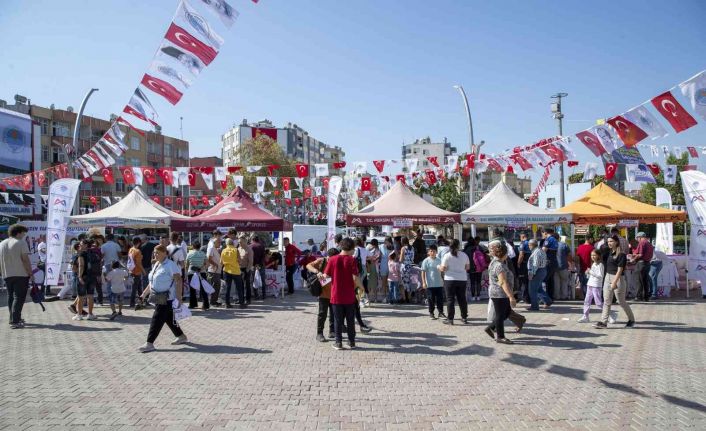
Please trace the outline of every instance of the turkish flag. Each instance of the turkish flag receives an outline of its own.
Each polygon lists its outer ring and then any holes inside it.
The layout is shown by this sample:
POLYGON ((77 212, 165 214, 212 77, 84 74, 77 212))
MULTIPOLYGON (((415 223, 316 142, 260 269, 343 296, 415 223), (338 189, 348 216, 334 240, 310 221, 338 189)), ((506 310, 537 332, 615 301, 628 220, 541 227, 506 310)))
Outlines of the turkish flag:
POLYGON ((295 206, 300 206, 301 202, 300 197, 299 199, 298 197, 294 199, 294 202, 295 206))
POLYGON ((284 200, 286 204, 286 205, 291 206, 292 204, 292 200, 288 198, 284 198, 286 199, 284 200))
POLYGON ((689 153, 692 158, 698 158, 699 156, 699 155, 695 147, 688 146, 687 149, 689 153))
POLYGON ((284 191, 286 191, 290 190, 290 188, 291 178, 287 177, 284 177, 281 179, 282 183, 282 187, 284 191))
POLYGON ((57 177, 61 179, 62 178, 68 178, 69 176, 69 171, 66 162, 55 167, 54 169, 57 177))
POLYGON ((273 176, 274 171, 280 168, 281 166, 279 165, 273 164, 267 166, 268 174, 268 176, 273 176))
POLYGON ((227 180, 222 180, 224 181, 220 181, 221 188, 225 190, 227 187, 227 182, 228 184, 227 180))
POLYGON ((142 79, 141 83, 147 88, 156 93, 162 96, 173 105, 176 105, 179 101, 183 94, 172 85, 169 83, 160 79, 153 77, 149 74, 145 74, 142 79))
POLYGON ((189 171, 188 176, 188 180, 190 188, 191 187, 195 187, 196 183, 196 172, 192 167, 189 171))
POLYGON ((596 157, 601 157, 601 155, 607 152, 599 140, 597 136, 587 130, 577 133, 576 136, 596 157))
POLYGON ((241 168, 240 166, 228 166, 227 169, 228 173, 233 174, 238 172, 241 168))
POLYGON ((580 163, 577 161, 567 161, 567 166, 570 167, 574 167, 578 165, 580 163))
POLYGON ((523 171, 525 171, 533 168, 532 164, 525 158, 520 154, 519 153, 515 153, 508 156, 514 163, 520 166, 523 171))
POLYGON ((164 183, 165 184, 170 186, 173 185, 173 170, 170 168, 159 168, 156 172, 162 179, 164 183))
POLYGON ((159 196, 153 196, 152 199, 155 203, 160 204, 160 200, 159 196))
POLYGON ((324 193, 326 193, 328 192, 329 182, 330 181, 328 177, 324 177, 323 179, 322 177, 322 182, 324 190, 324 193))
MULTIPOLYGON (((116 121, 116 122, 123 123, 133 130, 139 134, 144 137, 145 136, 145 132, 135 127, 129 122, 127 120, 120 116, 116 121)), ((110 137, 110 133, 106 133, 103 137, 103 139, 109 140, 108 137, 110 137)))
POLYGON ((439 167, 438 158, 437 156, 430 156, 426 159, 435 167, 439 167))
POLYGON ((208 175, 209 175, 213 174, 214 170, 214 167, 210 166, 203 166, 205 167, 201 167, 200 171, 205 174, 208 175))
POLYGON ((164 198, 164 205, 167 206, 171 206, 172 204, 172 198, 168 196, 164 198))
POLYGON ((618 164, 616 163, 606 163, 605 166, 605 179, 610 180, 614 177, 617 170, 618 164))
POLYGON ((32 189, 33 180, 32 179, 33 176, 31 172, 22 176, 22 188, 26 191, 28 191, 32 189))
POLYGON ((127 185, 130 185, 135 184, 135 180, 134 175, 132 169, 132 167, 128 166, 123 166, 119 168, 122 174, 124 183, 127 185))
POLYGON ((110 184, 114 184, 114 180, 113 173, 111 168, 107 167, 108 168, 102 168, 100 172, 103 177, 105 183, 110 184))
POLYGON ((208 197, 204 195, 204 196, 201 197, 201 203, 204 205, 209 205, 209 201, 208 197))
POLYGON ((374 160, 373 163, 375 167, 378 171, 380 173, 382 173, 384 169, 385 160, 374 160))
POLYGON ((36 179, 39 186, 42 187, 46 186, 47 182, 46 174, 45 171, 40 171, 36 173, 36 179))
POLYGON ((275 128, 265 128, 253 127, 251 130, 251 136, 253 139, 258 138, 258 137, 263 135, 268 137, 275 141, 277 140, 277 129, 275 128))
POLYGON ((298 177, 301 178, 308 177, 309 175, 309 166, 306 164, 295 164, 298 177))
POLYGON ((314 196, 312 200, 313 204, 315 205, 319 205, 319 198, 316 196, 314 196))
POLYGON ((437 178, 435 173, 431 170, 427 170, 426 173, 426 180, 429 185, 433 185, 437 182, 437 178))
POLYGON ((494 170, 498 172, 503 172, 503 169, 501 165, 493 158, 488 158, 488 168, 494 170))
POLYGON ((660 172, 660 166, 655 163, 651 164, 649 164, 647 165, 650 170, 654 176, 658 175, 660 172))
POLYGON ((217 203, 221 202, 222 198, 223 199, 221 195, 217 195, 214 197, 214 201, 217 203))
POLYGON ((342 162, 333 162, 332 165, 334 169, 341 169, 345 167, 346 166, 346 162, 344 161, 340 161, 342 162))
POLYGON ((311 187, 305 187, 304 190, 303 194, 305 198, 311 198, 312 194, 312 190, 311 187))
POLYGON ((567 160, 566 156, 563 151, 551 143, 548 143, 541 146, 540 148, 555 161, 559 163, 563 163, 567 160))
POLYGON ((156 179, 155 172, 154 168, 146 167, 141 167, 142 171, 143 177, 144 180, 147 184, 152 185, 156 183, 156 179))
POLYGON ((209 65, 215 58, 217 54, 217 51, 208 45, 204 43, 179 26, 174 23, 172 23, 164 37, 176 45, 185 49, 197 56, 205 65, 209 65))
POLYGON ((605 121, 612 126, 617 132, 620 138, 625 144, 628 147, 633 147, 642 140, 648 137, 647 133, 629 120, 624 117, 619 115, 605 121))
POLYGON ((183 198, 182 197, 178 197, 177 196, 176 201, 177 206, 182 206, 183 202, 183 198))
POLYGON ((198 198, 195 196, 191 196, 189 199, 190 204, 193 208, 194 207, 198 205, 198 198))
POLYGON ((91 204, 95 206, 97 203, 97 198, 94 196, 90 196, 89 199, 91 203, 91 204))
POLYGON ((474 169, 475 165, 475 154, 466 154, 467 165, 470 169, 474 169))
POLYGON ((670 90, 650 100, 653 105, 671 125, 677 133, 681 132, 697 124, 696 120, 692 117, 674 97, 670 90))
POLYGON ((403 184, 407 184, 406 183, 405 175, 403 174, 400 174, 396 175, 396 181, 399 181, 403 183, 403 184))
POLYGON ((365 192, 366 191, 371 191, 371 185, 372 187, 371 178, 369 177, 362 177, 361 179, 361 183, 360 190, 365 192))

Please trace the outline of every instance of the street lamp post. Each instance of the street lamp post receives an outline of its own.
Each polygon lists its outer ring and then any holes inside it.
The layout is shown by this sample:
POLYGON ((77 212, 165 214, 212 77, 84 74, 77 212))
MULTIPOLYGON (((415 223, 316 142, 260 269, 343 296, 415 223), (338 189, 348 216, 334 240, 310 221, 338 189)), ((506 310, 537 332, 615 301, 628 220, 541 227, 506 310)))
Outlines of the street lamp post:
MULTIPOLYGON (((480 149, 485 142, 481 140, 481 144, 476 147, 474 141, 474 137, 472 119, 467 97, 462 85, 454 85, 453 87, 459 91, 463 99, 465 111, 467 116, 469 133, 469 145, 471 154, 477 159, 479 155, 480 149)), ((475 189, 475 171, 471 169, 469 181, 469 206, 473 205, 475 201, 474 199, 475 189)), ((471 231, 473 236, 475 236, 475 225, 471 225, 471 231)))
MULTIPOLYGON (((99 91, 97 88, 91 88, 86 94, 81 104, 75 121, 74 130, 72 141, 72 149, 70 157, 67 157, 69 172, 72 178, 76 178, 76 171, 73 162, 78 158, 78 142, 80 130, 80 124, 84 110, 89 98, 94 92, 99 91)), ((74 213, 78 214, 80 211, 80 192, 79 197, 75 200, 74 209, 74 213)))
MULTIPOLYGON (((563 97, 567 97, 568 93, 560 92, 550 97, 556 101, 551 103, 551 110, 555 119, 557 119, 558 125, 559 136, 563 136, 563 132, 562 121, 564 117, 561 108, 561 101, 563 97)), ((560 194, 559 198, 560 202, 559 208, 565 207, 565 189, 564 166, 563 162, 559 163, 560 185, 560 194)))

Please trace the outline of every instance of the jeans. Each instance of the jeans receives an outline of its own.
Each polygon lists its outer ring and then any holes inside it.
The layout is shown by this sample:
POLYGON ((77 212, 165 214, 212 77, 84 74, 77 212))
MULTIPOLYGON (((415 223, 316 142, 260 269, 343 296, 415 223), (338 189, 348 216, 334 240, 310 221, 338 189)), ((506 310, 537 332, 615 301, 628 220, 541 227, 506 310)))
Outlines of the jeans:
POLYGON ((482 273, 478 272, 470 272, 469 275, 471 291, 471 297, 479 297, 481 291, 482 273))
POLYGON ((208 272, 207 281, 211 284, 214 289, 214 293, 211 296, 211 304, 217 304, 220 298, 221 280, 221 273, 208 272))
POLYGON ((329 333, 334 333, 334 320, 335 320, 329 298, 323 298, 319 297, 318 305, 319 304, 317 320, 317 334, 323 334, 323 333, 327 316, 329 321, 329 333))
POLYGON ((9 324, 17 324, 21 322, 21 316, 23 307, 29 286, 29 277, 9 277, 4 279, 8 294, 8 308, 10 316, 9 324))
POLYGON ((496 339, 501 339, 505 338, 504 327, 504 321, 509 317, 512 310, 509 298, 491 298, 495 312, 495 316, 494 320, 492 324, 487 327, 496 332, 496 339))
POLYGON ((578 274, 580 284, 584 297, 586 297, 587 293, 587 286, 588 278, 585 273, 580 271, 578 274))
POLYGON ((286 266, 286 278, 287 290, 289 294, 295 293, 294 292, 294 286, 293 277, 295 270, 296 272, 296 268, 295 264, 290 266, 286 266))
POLYGON ((465 293, 466 289, 466 281, 446 280, 444 282, 444 288, 446 293, 447 305, 447 319, 451 321, 454 319, 455 313, 455 301, 457 301, 461 312, 461 317, 465 320, 468 316, 468 307, 465 293))
POLYGON ((389 287, 388 288, 388 302, 392 304, 394 302, 398 301, 399 297, 398 288, 399 290, 399 283, 398 281, 394 281, 388 280, 389 287))
POLYGON ((530 309, 535 310, 539 310, 539 299, 547 305, 551 305, 553 301, 547 293, 542 286, 542 282, 546 279, 546 268, 539 268, 534 275, 530 281, 530 286, 529 290, 530 300, 531 305, 530 309))
MULTIPOLYGON (((196 308, 198 305, 198 300, 197 295, 200 294, 202 301, 202 307, 204 310, 210 308, 209 300, 208 296, 202 287, 199 288, 199 292, 197 294, 197 290, 191 287, 191 280, 195 274, 191 273, 192 274, 188 274, 188 282, 190 291, 189 300, 189 308, 196 308)), ((200 273, 200 277, 203 279, 207 275, 204 273, 200 273)))
POLYGON ((363 320, 362 319, 360 304, 357 300, 354 306, 355 308, 355 318, 357 322, 360 326, 361 328, 365 328, 366 326, 363 320))
POLYGON ((618 302, 626 314, 629 321, 634 321, 635 319, 631 309, 625 298, 627 289, 625 277, 621 277, 617 282, 616 289, 611 289, 611 284, 616 278, 614 274, 606 274, 604 279, 603 290, 603 304, 601 320, 605 324, 607 325, 614 294, 615 296, 616 294, 618 302))
POLYGON ((130 297, 130 308, 135 306, 136 295, 142 295, 143 291, 143 279, 141 275, 132 275, 132 285, 130 297))
POLYGON ((443 295, 443 287, 428 287, 427 290, 428 306, 430 315, 434 313, 435 304, 437 310, 440 314, 443 313, 443 304, 444 300, 443 295))
POLYGON ((154 311, 150 325, 147 341, 149 343, 154 343, 158 336, 165 322, 176 338, 184 334, 179 325, 174 320, 173 307, 171 299, 170 301, 163 305, 155 305, 154 311))
POLYGON ((245 297, 246 303, 251 303, 252 286, 252 272, 246 269, 241 267, 241 274, 245 293, 245 297))
POLYGON ((660 260, 654 260, 650 262, 649 274, 652 296, 655 299, 658 295, 658 276, 663 266, 663 262, 660 260))
POLYGON ((587 292, 585 296, 583 311, 583 315, 587 320, 589 317, 589 312, 592 300, 595 302, 596 306, 602 309, 603 305, 602 297, 601 292, 601 287, 587 287, 587 292))
POLYGON ((226 305, 230 306, 232 303, 231 289, 234 283, 235 285, 236 293, 238 297, 239 304, 244 305, 244 292, 243 294, 244 287, 242 275, 237 275, 224 272, 226 285, 226 305))
POLYGON ((639 260, 636 264, 634 272, 634 276, 635 284, 637 287, 637 291, 636 295, 637 299, 641 299, 645 300, 649 299, 650 295, 650 280, 649 275, 650 267, 650 263, 643 260, 639 260))
POLYGON ((355 304, 332 304, 334 316, 335 339, 336 343, 342 343, 342 331, 344 323, 344 317, 345 319, 345 324, 347 328, 347 333, 349 342, 355 342, 355 322, 354 318, 355 312, 355 304))
POLYGON ((568 269, 563 269, 557 268, 554 273, 553 278, 553 282, 555 291, 553 297, 557 299, 570 299, 569 284, 569 273, 568 269))

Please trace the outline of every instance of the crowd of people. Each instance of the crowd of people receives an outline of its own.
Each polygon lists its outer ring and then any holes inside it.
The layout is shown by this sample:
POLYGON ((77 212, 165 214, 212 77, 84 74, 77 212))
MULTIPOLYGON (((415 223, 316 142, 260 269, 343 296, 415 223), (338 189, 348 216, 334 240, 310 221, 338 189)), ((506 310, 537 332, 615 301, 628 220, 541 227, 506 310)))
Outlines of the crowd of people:
MULTIPOLYGON (((287 294, 293 294, 297 270, 306 286, 319 283, 316 339, 322 343, 334 339, 334 347, 341 350, 343 331, 347 334, 349 348, 355 348, 356 323, 364 333, 372 329, 362 319, 361 310, 373 303, 426 303, 430 319, 449 325, 469 323, 468 301, 481 301, 481 290, 488 295, 488 323, 485 332, 499 343, 513 343, 505 335, 504 321, 509 318, 520 332, 527 319, 516 311, 518 302, 525 302, 527 313, 550 308, 555 300, 572 298, 571 272, 577 273, 584 304, 579 323, 589 323, 591 305, 595 304, 602 314, 593 327, 601 329, 617 322, 617 313, 611 309, 615 299, 627 318, 626 327, 634 326, 635 318, 628 302, 627 268, 631 267, 636 300, 648 301, 657 294, 656 281, 661 265, 660 257, 643 232, 638 233, 632 245, 615 230, 600 230, 598 241, 588 236, 573 256, 565 238, 548 228, 535 235, 523 232, 517 245, 497 228, 486 245, 477 237, 468 239, 463 246, 459 240, 437 237, 434 244, 426 244, 421 229, 407 235, 385 237, 381 243, 375 238, 335 236, 335 246, 326 250, 326 243, 317 246, 311 238, 303 251, 284 237, 282 246, 283 254, 268 250, 257 235, 240 234, 233 229, 224 234, 215 229, 206 245, 194 240, 189 248, 181 234, 174 232, 153 242, 140 235, 128 239, 113 235, 81 235, 72 246, 70 291, 74 301, 68 306, 74 321, 98 319, 94 307, 109 302, 111 312, 107 319, 120 320, 125 306, 138 310, 146 306, 154 306, 154 313, 143 352, 154 350, 154 342, 165 323, 173 331, 176 345, 187 340, 173 316, 182 302, 192 309, 208 310, 212 307, 247 308, 251 301, 266 299, 265 270, 284 265, 287 294), (460 320, 456 319, 456 305, 460 311, 460 320), (487 270, 487 291, 483 284, 487 270), (328 338, 324 335, 328 318, 328 338)), ((11 328, 21 328, 24 324, 21 312, 32 272, 25 236, 28 230, 21 225, 10 227, 8 239, 0 243, 0 270, 8 288, 11 328)))

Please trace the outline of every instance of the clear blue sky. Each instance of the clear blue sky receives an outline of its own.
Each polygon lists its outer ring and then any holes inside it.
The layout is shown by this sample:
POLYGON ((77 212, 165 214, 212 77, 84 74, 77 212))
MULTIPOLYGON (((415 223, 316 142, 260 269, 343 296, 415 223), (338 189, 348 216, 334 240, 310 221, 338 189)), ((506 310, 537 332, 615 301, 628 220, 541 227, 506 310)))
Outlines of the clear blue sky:
MULTIPOLYGON (((470 100, 476 140, 486 140, 486 152, 498 152, 556 134, 556 125, 549 111, 550 95, 560 90, 570 93, 564 104, 566 134, 583 130, 600 118, 622 113, 706 68, 704 54, 706 1, 620 1, 367 1, 261 0, 258 5, 246 0, 231 1, 241 13, 217 59, 201 74, 176 107, 160 102, 158 108, 165 134, 179 136, 179 117, 184 116, 184 135, 191 143, 191 155, 220 155, 220 135, 233 123, 269 118, 279 125, 291 121, 307 129, 313 137, 345 149, 348 161, 400 158, 400 143, 429 135, 436 141, 446 137, 463 152, 468 146, 464 109, 453 84, 463 83, 470 100)), ((16 92, 27 96, 39 105, 78 106, 86 90, 92 86, 100 88, 86 109, 90 115, 104 117, 123 108, 146 69, 177 7, 177 0, 39 1, 1 0, 0 25, 3 59, 0 65, 0 98, 10 100, 16 92)), ((706 146, 706 127, 700 126, 655 142, 660 145, 706 146)), ((592 157, 579 143, 582 162, 592 157)))

